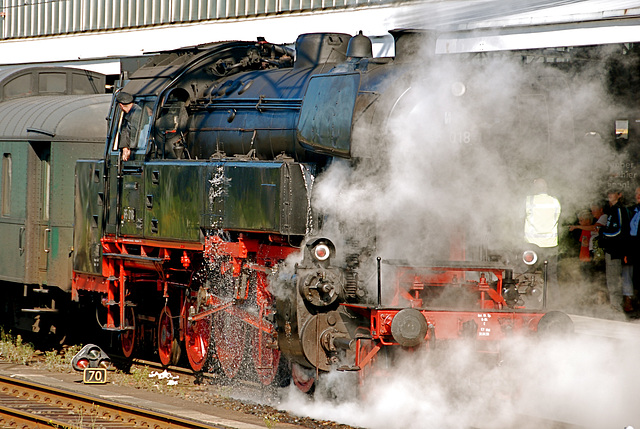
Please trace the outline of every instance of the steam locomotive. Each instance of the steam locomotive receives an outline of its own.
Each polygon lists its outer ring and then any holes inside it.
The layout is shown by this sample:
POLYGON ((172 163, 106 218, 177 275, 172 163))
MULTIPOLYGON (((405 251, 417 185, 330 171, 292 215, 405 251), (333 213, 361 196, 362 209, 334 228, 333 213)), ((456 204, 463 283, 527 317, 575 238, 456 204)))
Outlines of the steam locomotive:
MULTIPOLYGON (((424 72, 443 62, 450 71, 465 61, 444 59, 433 54, 434 37, 427 32, 396 31, 394 58, 373 58, 371 41, 361 34, 317 33, 300 35, 293 47, 264 42, 224 42, 159 53, 123 81, 121 92, 132 96, 137 114, 128 117, 114 98, 108 110, 108 126, 103 155, 76 161, 71 298, 84 306, 94 303, 101 329, 118 333, 124 356, 152 348, 164 365, 176 364, 184 352, 192 369, 197 372, 217 367, 227 378, 235 378, 248 359, 262 384, 272 384, 284 362, 289 362, 293 381, 302 391, 310 391, 318 374, 333 370, 357 371, 362 377, 403 351, 430 349, 437 343, 460 339, 476 342, 480 350, 498 353, 500 342, 512 335, 535 335, 539 332, 572 328, 569 317, 546 309, 545 289, 527 275, 521 261, 501 259, 474 249, 474 224, 443 226, 444 238, 407 244, 400 258, 389 250, 390 238, 375 215, 351 218, 350 190, 320 197, 318 191, 336 190, 360 173, 371 183, 390 183, 392 150, 399 140, 411 137, 390 130, 403 129, 404 120, 416 121, 416 107, 428 104, 427 115, 437 116, 440 125, 423 131, 449 151, 449 162, 468 166, 481 143, 501 140, 515 123, 506 121, 482 130, 463 113, 475 108, 493 116, 486 93, 472 101, 473 89, 454 72, 438 80, 424 72), (132 154, 125 160, 120 149, 129 146, 132 154), (428 97, 439 94, 439 103, 429 105, 428 97)), ((533 98, 561 96, 554 86, 525 83, 533 98)), ((382 193, 362 191, 355 206, 366 207, 382 193)), ((551 138, 545 134, 537 150, 544 153, 551 138)), ((410 231, 418 240, 422 231, 410 231)))

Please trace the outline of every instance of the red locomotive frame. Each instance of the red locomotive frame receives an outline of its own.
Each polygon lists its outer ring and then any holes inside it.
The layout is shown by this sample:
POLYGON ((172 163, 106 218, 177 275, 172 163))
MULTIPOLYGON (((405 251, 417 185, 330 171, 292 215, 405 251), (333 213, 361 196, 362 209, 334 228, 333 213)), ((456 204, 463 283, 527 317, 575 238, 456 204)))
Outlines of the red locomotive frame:
POLYGON ((225 330, 225 338, 244 338, 246 327, 254 327, 251 339, 254 367, 263 384, 270 384, 275 377, 280 357, 275 338, 275 327, 266 320, 273 311, 273 296, 269 293, 266 277, 274 265, 300 249, 284 246, 274 237, 271 245, 240 236, 237 242, 225 241, 218 236, 206 237, 205 244, 164 242, 104 236, 101 240, 103 253, 101 277, 74 272, 73 295, 77 300, 80 291, 101 293, 104 297, 102 303, 106 309, 106 320, 102 328, 120 333, 122 352, 127 357, 132 357, 139 333, 135 323, 135 307, 127 299, 139 281, 155 283, 158 292, 167 300, 171 289, 178 289, 180 294, 179 323, 170 322, 175 318, 168 305, 163 308, 157 322, 157 349, 160 362, 165 365, 175 363, 172 355, 175 339, 184 343, 189 364, 194 371, 207 370, 214 356, 228 378, 234 378, 243 358, 243 352, 237 344, 226 344, 220 331, 225 330), (175 283, 172 272, 180 271, 194 272, 197 268, 197 261, 217 265, 216 269, 224 276, 228 275, 236 285, 232 295, 220 296, 207 293, 203 300, 193 285, 175 283), (217 337, 215 355, 211 356, 211 336, 217 337), (248 310, 241 305, 250 300, 257 312, 248 310), (216 329, 214 324, 217 317, 224 325, 216 329))

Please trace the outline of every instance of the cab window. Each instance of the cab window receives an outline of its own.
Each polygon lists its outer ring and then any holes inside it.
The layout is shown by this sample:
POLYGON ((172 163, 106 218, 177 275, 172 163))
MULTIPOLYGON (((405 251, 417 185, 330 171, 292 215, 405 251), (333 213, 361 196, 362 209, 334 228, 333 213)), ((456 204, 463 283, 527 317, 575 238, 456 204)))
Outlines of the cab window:
POLYGON ((116 115, 117 121, 116 134, 113 140, 113 145, 112 150, 116 151, 121 147, 128 147, 134 152, 140 154, 144 154, 146 149, 153 117, 153 109, 155 100, 136 100, 129 112, 125 112, 118 106, 116 115))

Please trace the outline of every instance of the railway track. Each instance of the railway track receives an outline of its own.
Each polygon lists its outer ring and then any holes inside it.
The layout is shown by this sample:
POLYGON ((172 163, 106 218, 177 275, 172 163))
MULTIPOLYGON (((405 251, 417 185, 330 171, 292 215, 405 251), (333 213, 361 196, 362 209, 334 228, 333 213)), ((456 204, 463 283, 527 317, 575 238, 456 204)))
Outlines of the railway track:
MULTIPOLYGON (((70 395, 75 401, 77 395, 61 392, 65 399, 55 399, 51 391, 58 390, 47 387, 45 393, 18 393, 17 384, 34 385, 14 378, 3 378, 0 373, 0 429, 7 427, 18 428, 48 427, 71 428, 79 427, 98 428, 146 427, 159 428, 201 427, 205 428, 232 427, 217 420, 202 422, 187 420, 188 425, 181 425, 180 417, 188 419, 194 416, 169 410, 160 420, 147 421, 145 416, 128 416, 129 407, 120 403, 115 404, 115 411, 102 403, 109 403, 98 396, 84 397, 89 399, 70 406, 65 402, 70 395), (21 415, 28 410, 30 414, 36 414, 37 420, 32 415, 26 419, 21 415), (15 401, 15 405, 6 405, 6 400, 15 401), (61 405, 55 406, 56 401, 61 401, 61 405), (9 414, 5 408, 13 408, 9 414)), ((344 424, 293 415, 270 407, 270 400, 262 401, 274 394, 274 386, 266 387, 258 383, 238 378, 230 381, 216 374, 205 373, 196 375, 189 369, 177 366, 164 367, 160 364, 150 360, 135 359, 127 361, 131 366, 152 369, 159 372, 166 369, 174 375, 179 374, 181 382, 195 390, 188 393, 189 401, 204 403, 208 406, 228 409, 254 416, 278 427, 301 427, 317 429, 328 426, 347 429, 352 427, 344 424), (255 398, 257 402, 240 400, 228 397, 231 390, 235 393, 242 392, 234 397, 255 398)), ((576 329, 578 334, 598 337, 607 333, 606 339, 620 339, 637 338, 638 325, 611 322, 597 319, 575 317, 576 329)), ((519 426, 524 429, 534 428, 575 429, 579 426, 547 416, 523 414, 517 417, 519 426)), ((270 427, 267 423, 258 422, 251 427, 270 427)), ((114 363, 122 358, 116 354, 109 354, 114 363)), ((483 429, 489 426, 473 425, 469 427, 483 429)), ((134 406, 140 403, 137 399, 127 404, 134 406)), ((49 386, 62 386, 54 381, 49 386)), ((147 414, 157 415, 156 413, 140 410, 147 414)), ((36 384, 37 389, 41 389, 42 385, 36 384)), ((146 409, 155 408, 147 404, 146 409)), ((491 427, 506 427, 495 425, 491 427)))
POLYGON ((166 428, 178 429, 183 428, 201 429, 222 428, 222 427, 189 420, 170 415, 133 407, 99 398, 84 395, 16 379, 0 376, 0 428, 42 428, 46 427, 67 428, 96 428, 103 429, 140 427, 161 429, 166 428))

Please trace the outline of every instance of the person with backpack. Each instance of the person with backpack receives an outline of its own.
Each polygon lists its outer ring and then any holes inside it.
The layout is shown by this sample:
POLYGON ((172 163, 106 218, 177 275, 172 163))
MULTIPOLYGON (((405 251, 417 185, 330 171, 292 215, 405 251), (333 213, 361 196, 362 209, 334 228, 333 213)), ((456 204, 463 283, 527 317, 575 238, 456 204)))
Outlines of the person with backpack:
POLYGON ((623 204, 623 194, 620 188, 612 188, 607 192, 608 206, 606 211, 607 215, 607 223, 600 231, 600 245, 605 249, 606 280, 610 303, 613 308, 619 311, 629 312, 633 310, 632 302, 633 294, 632 267, 628 259, 630 248, 630 217, 627 209, 623 204))
POLYGON ((640 186, 635 189, 635 196, 636 204, 630 207, 629 208, 629 214, 631 218, 630 223, 630 250, 629 255, 632 266, 633 290, 635 297, 639 296, 635 292, 640 290, 640 186))

